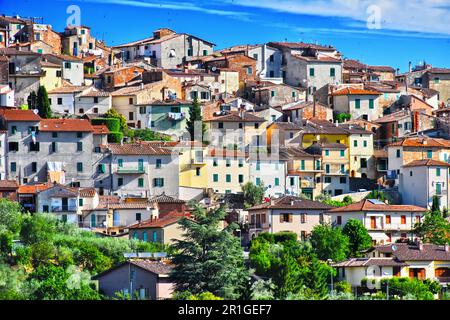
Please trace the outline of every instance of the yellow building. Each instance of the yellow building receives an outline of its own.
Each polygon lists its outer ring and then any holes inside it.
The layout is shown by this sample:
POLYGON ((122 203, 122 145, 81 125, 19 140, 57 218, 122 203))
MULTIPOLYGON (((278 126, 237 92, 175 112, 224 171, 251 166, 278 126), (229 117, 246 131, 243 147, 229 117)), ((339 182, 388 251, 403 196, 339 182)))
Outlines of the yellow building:
POLYGON ((180 149, 179 162, 180 178, 179 183, 181 187, 204 189, 208 188, 209 177, 206 159, 207 153, 207 147, 199 143, 189 142, 183 142, 178 145, 180 149))
POLYGON ((40 81, 40 85, 45 87, 47 91, 49 91, 62 86, 62 69, 61 65, 56 64, 45 61, 42 61, 41 64, 42 70, 44 71, 44 75, 41 77, 40 81))

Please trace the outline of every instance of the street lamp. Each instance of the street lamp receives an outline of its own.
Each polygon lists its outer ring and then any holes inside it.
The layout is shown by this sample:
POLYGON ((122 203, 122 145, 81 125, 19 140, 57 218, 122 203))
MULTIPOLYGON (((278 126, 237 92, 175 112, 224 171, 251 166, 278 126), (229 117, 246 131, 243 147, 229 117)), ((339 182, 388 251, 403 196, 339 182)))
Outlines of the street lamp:
POLYGON ((332 266, 333 261, 332 259, 328 259, 327 262, 330 265, 331 269, 331 277, 330 275, 331 281, 331 296, 335 295, 334 294, 333 281, 333 272, 334 270, 332 266))

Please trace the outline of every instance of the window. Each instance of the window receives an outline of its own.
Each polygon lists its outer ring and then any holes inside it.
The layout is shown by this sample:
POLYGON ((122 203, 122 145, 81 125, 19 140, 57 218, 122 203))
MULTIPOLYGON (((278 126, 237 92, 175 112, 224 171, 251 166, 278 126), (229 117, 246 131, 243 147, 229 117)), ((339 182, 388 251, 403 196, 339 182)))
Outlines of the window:
POLYGON ((77 142, 77 151, 79 152, 83 151, 83 143, 81 142, 77 142))
POLYGON ((386 224, 391 224, 391 216, 390 215, 386 215, 386 224))
POLYGON ((239 159, 238 167, 242 168, 244 164, 244 163, 243 159, 239 159))
POLYGON ((439 84, 440 82, 440 78, 436 77, 435 79, 434 77, 434 82, 435 84, 439 84))
POLYGON ((340 171, 341 173, 345 173, 346 172, 345 167, 345 165, 343 164, 341 164, 340 169, 341 167, 340 171))
POLYGON ((363 147, 367 147, 368 145, 367 141, 363 141, 363 147))
POLYGON ((213 160, 213 167, 217 167, 218 165, 218 160, 219 159, 215 158, 213 160))
POLYGON ((129 104, 132 105, 133 103, 133 98, 129 98, 129 104))
POLYGON ((274 62, 274 55, 272 55, 274 54, 270 55, 269 60, 270 62, 274 62))
POLYGON ((259 123, 255 123, 254 126, 255 129, 258 129, 259 127, 259 123))
POLYGON ((356 109, 360 109, 361 105, 361 100, 359 99, 355 99, 355 107, 356 109))
POLYGON ((218 128, 221 129, 223 129, 223 122, 219 122, 218 124, 218 128))
POLYGON ((340 177, 340 184, 346 184, 347 182, 346 177, 340 177))
POLYGON ((121 168, 123 167, 123 159, 118 159, 118 167, 121 168))
POLYGON ((11 129, 11 134, 13 134, 13 135, 17 133, 17 126, 12 126, 11 129))
POLYGON ((342 216, 337 216, 337 217, 336 221, 337 225, 342 225, 342 216))
POLYGON ((437 183, 436 186, 436 193, 437 195, 441 195, 442 190, 441 185, 442 187, 441 183, 437 183))
POLYGON ((247 67, 247 73, 248 75, 252 75, 253 73, 253 68, 251 67, 247 67))
POLYGON ((132 121, 134 120, 134 113, 133 112, 129 112, 129 120, 132 121))
POLYGON ((51 145, 51 150, 53 153, 57 152, 57 146, 56 142, 52 142, 51 145))
POLYGON ((208 54, 208 50, 203 50, 203 56, 207 56, 208 54))
POLYGON ((141 221, 142 220, 141 213, 136 213, 135 218, 136 216, 136 221, 141 221))
POLYGON ((37 172, 37 162, 32 162, 32 172, 35 173, 37 172))
POLYGON ((340 155, 341 157, 345 157, 345 150, 340 150, 340 155))
POLYGON ((301 160, 301 170, 304 171, 305 169, 305 160, 301 160))
POLYGON ((302 219, 300 219, 302 224, 306 223, 307 221, 307 214, 305 213, 301 213, 300 218, 302 219))
POLYGON ((145 230, 142 235, 143 236, 142 239, 144 242, 147 242, 147 233, 145 230))
POLYGON ((119 187, 123 185, 123 178, 118 178, 118 179, 117 183, 119 187))
POLYGON ((290 185, 293 186, 295 185, 295 178, 294 177, 290 177, 290 185))
POLYGON ((201 171, 200 168, 196 168, 196 176, 200 176, 201 175, 201 171))
POLYGON ((325 170, 328 175, 330 172, 330 165, 328 164, 325 165, 325 170))
POLYGON ((231 183, 231 176, 232 175, 228 174, 226 176, 226 181, 227 183, 231 183))
POLYGON ((138 181, 138 186, 139 188, 143 188, 144 186, 144 178, 139 178, 138 181))
POLYGON ((83 163, 82 162, 78 162, 77 165, 77 172, 83 172, 83 163))
POLYGON ((11 165, 10 171, 12 172, 16 172, 17 168, 17 166, 16 162, 11 162, 11 163, 10 167, 11 165))
POLYGON ((82 207, 84 203, 84 199, 82 198, 80 198, 79 201, 79 206, 82 207))
POLYGON ((241 185, 244 181, 244 175, 240 174, 238 176, 238 181, 241 185))
POLYGON ((271 93, 271 97, 275 97, 276 93, 276 92, 272 90, 271 93))
POLYGON ((439 177, 441 176, 441 168, 436 168, 436 176, 439 177))
POLYGON ((187 53, 187 55, 190 56, 188 57, 193 56, 193 49, 192 48, 188 48, 187 53))
POLYGON ((256 170, 259 171, 261 170, 260 162, 258 162, 260 161, 256 162, 256 170))
POLYGON ((155 178, 154 181, 154 186, 157 187, 163 187, 164 185, 164 178, 155 178))
POLYGON ((57 103, 58 105, 62 105, 62 98, 57 98, 57 103))
POLYGON ((213 182, 218 182, 219 181, 218 174, 213 174, 213 182))
POLYGON ((283 223, 288 223, 292 222, 292 215, 288 213, 284 213, 280 215, 280 222, 283 223))
POLYGON ((102 174, 106 173, 106 165, 104 164, 99 164, 98 168, 98 172, 102 174))
POLYGON ((275 186, 279 186, 280 185, 280 181, 279 178, 275 178, 274 182, 275 186))
POLYGON ((360 164, 361 168, 367 168, 367 159, 365 158, 361 158, 360 160, 360 164))
POLYGON ((316 170, 321 170, 321 165, 320 160, 316 160, 316 170))
POLYGON ((39 151, 40 148, 39 143, 40 142, 30 142, 30 144, 29 151, 31 152, 35 152, 39 151))
POLYGON ((406 215, 402 215, 401 218, 401 223, 402 225, 406 224, 406 215))
POLYGON ((330 77, 335 77, 336 72, 335 68, 331 68, 330 71, 330 77))
POLYGON ((410 176, 412 177, 413 176, 413 172, 411 170, 410 172, 410 176))
POLYGON ((204 100, 208 100, 209 98, 209 92, 201 92, 201 99, 204 100))
POLYGON ((432 154, 433 154, 432 150, 428 150, 427 153, 427 158, 430 159, 432 158, 432 154))
POLYGON ((43 205, 43 212, 44 212, 48 213, 49 211, 49 206, 47 205, 43 205))
POLYGON ((71 69, 71 62, 65 62, 64 64, 64 68, 69 69, 71 69))
POLYGON ((162 159, 156 159, 156 168, 159 168, 157 169, 161 168, 162 163, 162 159))
POLYGON ((399 158, 400 158, 400 149, 396 150, 396 157, 399 158))
POLYGON ((19 143, 17 142, 10 142, 9 141, 8 146, 9 151, 19 151, 19 143))
POLYGON ((257 186, 260 186, 261 184, 261 179, 260 178, 256 178, 255 181, 257 186))
POLYGON ((325 150, 325 156, 329 156, 330 154, 330 150, 325 150))
POLYGON ((369 99, 369 109, 374 109, 374 99, 369 99))
POLYGON ((315 72, 314 68, 310 68, 309 73, 309 74, 311 77, 315 76, 315 72))
POLYGON ((82 108, 80 108, 79 111, 80 115, 82 113, 84 113, 84 109, 82 108))
POLYGON ((52 138, 57 138, 58 137, 58 133, 56 132, 52 132, 52 138))
POLYGON ((331 183, 332 181, 331 177, 325 177, 324 180, 325 183, 331 183))
POLYGON ((231 160, 230 159, 226 159, 226 167, 231 167, 231 160))

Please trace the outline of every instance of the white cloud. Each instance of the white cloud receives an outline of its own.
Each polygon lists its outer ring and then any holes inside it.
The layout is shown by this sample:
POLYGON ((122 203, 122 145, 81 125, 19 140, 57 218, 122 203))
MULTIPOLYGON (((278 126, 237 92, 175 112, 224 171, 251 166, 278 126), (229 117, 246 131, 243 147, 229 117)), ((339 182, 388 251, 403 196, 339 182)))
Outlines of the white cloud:
POLYGON ((295 14, 302 14, 326 17, 335 17, 342 18, 345 25, 354 26, 356 21, 360 26, 364 27, 369 16, 367 10, 370 6, 375 5, 380 9, 381 15, 381 29, 423 33, 441 34, 450 35, 450 0, 407 0, 409 1, 398 0, 288 0, 215 0, 215 2, 224 4, 254 8, 262 8, 280 12, 295 14))
POLYGON ((199 6, 191 3, 174 1, 156 1, 134 0, 77 0, 80 2, 92 3, 107 4, 129 6, 144 8, 163 9, 200 12, 214 15, 227 16, 235 18, 242 19, 249 15, 248 13, 237 11, 223 10, 208 8, 204 6, 199 6))

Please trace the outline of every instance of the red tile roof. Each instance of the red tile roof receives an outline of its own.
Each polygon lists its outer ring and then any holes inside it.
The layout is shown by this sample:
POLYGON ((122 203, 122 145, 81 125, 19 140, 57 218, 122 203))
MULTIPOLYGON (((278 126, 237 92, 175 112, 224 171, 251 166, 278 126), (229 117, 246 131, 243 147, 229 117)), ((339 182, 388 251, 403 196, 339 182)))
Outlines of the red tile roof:
POLYGON ((153 228, 163 228, 172 224, 176 223, 180 220, 185 217, 187 217, 187 215, 182 213, 172 213, 160 219, 147 220, 140 223, 135 224, 129 227, 129 229, 134 229, 153 228))
POLYGON ((104 125, 92 125, 93 130, 94 130, 93 134, 96 135, 103 135, 108 134, 110 133, 108 128, 104 125))
POLYGON ((42 119, 40 123, 40 131, 46 132, 52 132, 56 131, 63 132, 93 132, 94 128, 88 120, 84 119, 42 119))
POLYGON ((300 198, 293 196, 284 196, 277 199, 272 200, 272 202, 266 202, 260 205, 258 205, 248 209, 250 211, 254 210, 275 209, 290 210, 288 209, 295 210, 299 209, 308 210, 328 210, 332 207, 317 201, 313 201, 300 198))
POLYGON ((425 137, 406 138, 401 141, 399 141, 389 144, 388 147, 402 146, 405 147, 424 147, 422 148, 431 147, 446 148, 450 148, 450 140, 443 139, 437 138, 431 138, 424 136, 425 137))
POLYGON ((38 184, 34 185, 23 185, 19 186, 18 193, 21 194, 37 194, 37 193, 50 188, 54 185, 51 184, 38 184))
POLYGON ((361 212, 367 211, 376 212, 424 212, 428 209, 412 205, 396 205, 380 204, 376 204, 372 203, 368 198, 357 203, 351 204, 343 207, 332 209, 328 213, 361 212))
POLYGON ((380 93, 376 91, 361 89, 353 88, 349 87, 351 88, 345 88, 332 93, 330 94, 334 96, 353 95, 380 95, 380 93))
POLYGON ((16 180, 0 180, 0 189, 17 189, 19 188, 19 184, 18 183, 16 180))
POLYGON ((112 154, 125 155, 172 155, 172 149, 167 147, 161 147, 161 144, 143 143, 132 143, 128 144, 109 144, 108 147, 112 154))
POLYGON ((232 112, 230 113, 225 115, 219 116, 214 116, 208 119, 203 120, 206 122, 265 122, 266 120, 253 114, 246 112, 242 112, 242 116, 237 112, 232 112))
POLYGON ((2 108, 1 110, 0 108, 0 117, 4 118, 7 121, 13 121, 18 122, 16 121, 31 122, 36 122, 41 120, 40 116, 36 114, 31 110, 27 110, 11 109, 2 108))
POLYGON ((428 166, 435 166, 450 167, 450 163, 445 162, 431 159, 426 159, 422 160, 415 160, 405 165, 402 166, 405 167, 409 167, 428 166))

